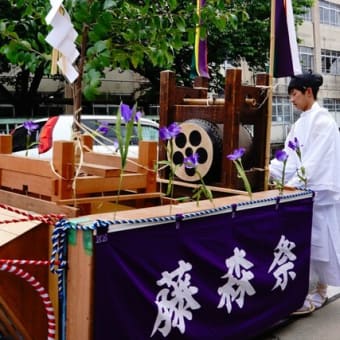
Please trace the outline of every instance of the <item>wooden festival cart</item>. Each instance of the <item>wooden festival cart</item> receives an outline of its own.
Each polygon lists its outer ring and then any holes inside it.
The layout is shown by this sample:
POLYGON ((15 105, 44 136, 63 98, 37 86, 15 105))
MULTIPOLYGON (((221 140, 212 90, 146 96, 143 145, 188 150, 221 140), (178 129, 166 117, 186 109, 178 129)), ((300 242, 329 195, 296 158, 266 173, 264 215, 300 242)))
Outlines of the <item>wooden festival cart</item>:
MULTIPOLYGON (((210 201, 162 204, 163 193, 158 185, 166 180, 166 173, 158 179, 154 170, 154 163, 167 157, 154 142, 140 141, 138 159, 129 159, 126 170, 121 174, 119 157, 91 152, 91 139, 86 135, 82 143, 88 147, 75 155, 73 142, 58 141, 54 143, 53 159, 49 161, 11 155, 11 135, 0 136, 0 197, 3 211, 11 211, 12 217, 0 216, 0 240, 0 332, 10 337, 20 333, 25 339, 123 339, 197 338, 197 334, 206 335, 216 328, 215 339, 225 339, 258 334, 296 309, 303 301, 308 285, 310 234, 313 193, 302 191, 286 191, 280 196, 276 190, 267 190, 269 133, 268 129, 267 88, 264 84, 252 87, 241 85, 241 72, 233 69, 226 77, 225 97, 221 100, 208 100, 204 82, 199 82, 191 89, 177 87, 173 73, 166 71, 161 74, 161 100, 160 125, 167 125, 173 121, 184 122, 191 119, 203 119, 222 126, 223 135, 218 174, 209 186, 221 196, 210 201), (239 146, 239 124, 251 125, 253 133, 252 161, 246 170, 256 191, 251 201, 244 191, 231 162, 224 157, 239 146), (161 290, 162 283, 175 284, 166 280, 182 271, 186 280, 181 281, 192 295, 188 300, 176 300, 176 306, 185 306, 184 310, 162 309, 171 315, 172 323, 161 313, 165 290, 161 290), (241 284, 240 273, 247 275, 249 285, 241 300, 235 286, 222 286, 228 275, 241 284), (230 264, 241 256, 244 260, 242 270, 232 274, 230 264), (288 269, 279 266, 278 256, 288 269), (207 324, 208 317, 213 316, 214 323, 207 324), (182 310, 186 317, 177 317, 182 310), (29 228, 22 224, 31 223, 29 228)), ((181 178, 176 185, 194 187, 195 183, 186 183, 181 178)))

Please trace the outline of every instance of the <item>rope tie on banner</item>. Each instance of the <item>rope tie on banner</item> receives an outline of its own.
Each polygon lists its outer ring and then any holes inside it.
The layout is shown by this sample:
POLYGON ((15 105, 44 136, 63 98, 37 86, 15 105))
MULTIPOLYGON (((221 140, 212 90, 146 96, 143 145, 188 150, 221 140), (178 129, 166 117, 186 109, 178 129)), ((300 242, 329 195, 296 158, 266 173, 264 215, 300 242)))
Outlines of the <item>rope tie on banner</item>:
POLYGON ((37 279, 33 276, 27 272, 13 265, 10 265, 4 262, 0 268, 0 271, 5 271, 9 273, 12 273, 17 276, 27 281, 36 291, 39 295, 44 305, 47 317, 48 327, 48 335, 46 339, 51 340, 55 339, 56 327, 54 311, 51 301, 48 294, 45 289, 37 279))
POLYGON ((72 223, 65 219, 61 219, 55 223, 55 227, 52 234, 52 247, 50 263, 50 271, 58 275, 58 289, 59 297, 63 299, 64 293, 63 274, 65 269, 67 265, 67 261, 64 259, 67 231, 72 230, 93 231, 100 228, 108 228, 109 223, 104 221, 98 221, 90 226, 83 225, 72 223))
POLYGON ((279 209, 279 205, 281 200, 281 197, 279 196, 276 197, 276 202, 275 209, 278 210, 279 209))
POLYGON ((176 219, 176 229, 179 229, 180 227, 181 222, 183 219, 183 214, 176 214, 175 221, 176 219))
POLYGON ((233 219, 236 215, 237 208, 237 204, 231 204, 232 213, 232 217, 233 219))
POLYGON ((69 223, 64 218, 56 222, 51 238, 52 240, 52 247, 50 263, 50 272, 57 274, 58 280, 58 288, 59 298, 63 298, 64 294, 63 289, 63 273, 66 267, 67 262, 64 258, 64 252, 66 231, 68 227, 69 223))

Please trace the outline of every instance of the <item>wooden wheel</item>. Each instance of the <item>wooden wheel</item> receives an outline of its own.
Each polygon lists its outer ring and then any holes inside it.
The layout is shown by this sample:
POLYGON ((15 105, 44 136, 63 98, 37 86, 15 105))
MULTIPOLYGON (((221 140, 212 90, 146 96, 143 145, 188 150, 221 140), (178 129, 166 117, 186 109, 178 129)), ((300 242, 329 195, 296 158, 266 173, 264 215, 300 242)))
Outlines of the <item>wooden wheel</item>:
POLYGON ((178 167, 175 174, 180 180, 191 182, 195 182, 199 180, 199 177, 195 169, 188 169, 183 164, 184 158, 196 153, 198 154, 198 165, 196 169, 204 179, 208 181, 219 172, 222 148, 222 137, 221 132, 217 125, 205 120, 197 119, 190 119, 180 124, 181 128, 181 132, 175 139, 173 151, 173 158, 172 160, 178 167))

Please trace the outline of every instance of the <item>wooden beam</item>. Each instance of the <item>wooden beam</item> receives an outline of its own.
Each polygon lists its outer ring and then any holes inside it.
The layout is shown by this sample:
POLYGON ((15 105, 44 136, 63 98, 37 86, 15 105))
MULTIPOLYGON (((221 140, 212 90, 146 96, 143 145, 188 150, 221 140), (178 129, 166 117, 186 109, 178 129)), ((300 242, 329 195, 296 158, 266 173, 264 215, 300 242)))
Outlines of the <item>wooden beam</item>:
POLYGON ((1 202, 10 206, 13 206, 19 209, 24 209, 29 211, 33 211, 39 214, 61 214, 67 217, 75 217, 79 215, 79 211, 77 208, 59 205, 53 202, 24 195, 11 192, 10 191, 0 190, 0 202, 1 202))
POLYGON ((183 101, 183 103, 190 105, 224 105, 225 101, 224 98, 184 98, 183 101))
MULTIPOLYGON (((83 156, 84 158, 84 162, 93 164, 102 165, 120 168, 121 166, 121 161, 120 157, 116 155, 106 154, 102 154, 94 152, 85 152, 83 156)), ((137 172, 138 170, 138 161, 136 158, 128 157, 127 162, 125 170, 127 172, 137 172)))
MULTIPOLYGON (((220 192, 225 193, 237 195, 247 195, 249 194, 245 191, 244 191, 228 188, 219 187, 207 185, 205 186, 212 191, 220 192)), ((180 181, 172 181, 172 184, 175 185, 190 188, 196 188, 198 184, 194 184, 180 181)), ((157 177, 157 182, 162 183, 169 183, 169 180, 158 178, 157 177)))
POLYGON ((147 193, 126 194, 116 195, 103 196, 91 197, 86 197, 71 199, 67 199, 56 201, 57 205, 58 204, 68 205, 75 204, 94 203, 99 201, 102 202, 110 201, 114 201, 118 200, 119 203, 120 201, 135 200, 146 199, 162 197, 165 195, 163 193, 159 192, 149 192, 147 193))
POLYGON ((12 152, 12 135, 1 135, 0 138, 0 153, 3 154, 11 154, 12 152))
POLYGON ((44 196, 51 197, 54 193, 53 183, 50 178, 26 173, 19 173, 14 171, 2 169, 1 174, 1 186, 22 191, 26 194, 27 193, 38 193, 44 196))
POLYGON ((25 173, 29 173, 40 176, 47 177, 51 177, 55 176, 51 168, 50 162, 47 160, 37 159, 21 156, 10 154, 0 154, 0 165, 1 169, 19 172, 25 173))
POLYGON ((94 175, 104 177, 115 177, 119 176, 121 171, 120 168, 103 165, 90 163, 82 163, 81 166, 81 170, 90 175, 94 175))
POLYGON ((142 189, 146 187, 146 174, 124 174, 122 181, 120 186, 120 177, 112 177, 106 178, 95 176, 88 176, 80 177, 75 179, 75 196, 81 195, 85 195, 93 193, 97 193, 111 191, 116 191, 120 188, 122 190, 142 189))
POLYGON ((68 245, 68 252, 67 295, 67 313, 66 311, 67 319, 66 336, 67 340, 76 340, 74 339, 88 340, 92 339, 93 319, 93 256, 87 254, 83 246, 83 231, 76 231, 76 245, 68 245))

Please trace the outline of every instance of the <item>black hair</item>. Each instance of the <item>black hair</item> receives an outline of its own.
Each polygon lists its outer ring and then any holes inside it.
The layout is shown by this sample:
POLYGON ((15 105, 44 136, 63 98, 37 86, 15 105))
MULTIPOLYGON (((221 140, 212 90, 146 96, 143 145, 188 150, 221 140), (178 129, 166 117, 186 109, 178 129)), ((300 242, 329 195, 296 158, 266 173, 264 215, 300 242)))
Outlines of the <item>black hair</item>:
POLYGON ((292 77, 288 86, 288 94, 290 94, 293 89, 296 89, 304 93, 309 86, 311 88, 315 99, 317 98, 317 95, 319 88, 323 83, 323 78, 321 74, 309 72, 303 73, 292 77))

